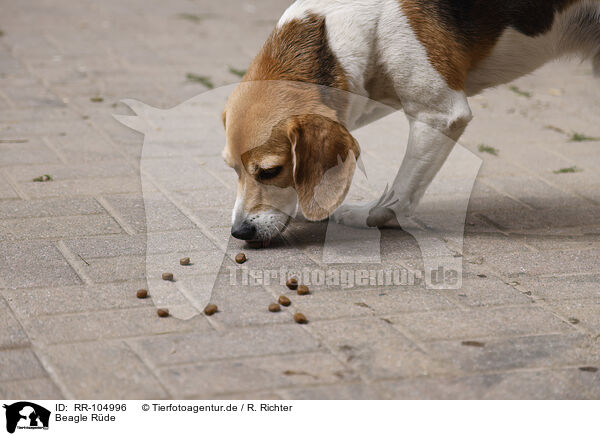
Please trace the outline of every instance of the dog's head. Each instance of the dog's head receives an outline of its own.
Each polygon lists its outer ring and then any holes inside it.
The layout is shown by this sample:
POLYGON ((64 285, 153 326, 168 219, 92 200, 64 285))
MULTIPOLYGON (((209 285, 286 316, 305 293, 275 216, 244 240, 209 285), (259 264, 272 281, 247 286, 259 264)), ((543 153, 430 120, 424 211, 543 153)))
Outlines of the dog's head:
POLYGON ((284 230, 291 217, 295 215, 299 204, 305 217, 312 221, 324 220, 341 204, 350 187, 359 153, 358 144, 345 127, 338 122, 335 112, 319 103, 317 98, 304 92, 276 90, 272 84, 246 84, 235 91, 230 98, 223 114, 223 120, 226 131, 226 145, 223 154, 226 163, 236 171, 238 176, 238 193, 232 216, 232 235, 241 240, 267 242, 284 230))

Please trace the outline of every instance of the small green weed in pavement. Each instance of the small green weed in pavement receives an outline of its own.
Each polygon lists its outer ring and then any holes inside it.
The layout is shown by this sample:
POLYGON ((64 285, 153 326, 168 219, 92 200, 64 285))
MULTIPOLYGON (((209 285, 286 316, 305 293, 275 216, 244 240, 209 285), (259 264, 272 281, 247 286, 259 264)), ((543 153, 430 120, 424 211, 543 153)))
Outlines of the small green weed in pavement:
POLYGON ((53 177, 50 175, 46 174, 41 176, 40 176, 33 179, 32 181, 35 182, 48 182, 53 180, 53 177))
POLYGON ((94 103, 100 103, 104 101, 105 100, 101 97, 97 96, 89 98, 91 99, 89 100, 94 103))
POLYGON ((482 153, 486 153, 494 155, 494 156, 498 156, 499 151, 495 148, 491 146, 484 144, 480 144, 478 148, 479 152, 482 153))
POLYGON ((579 172, 583 171, 575 166, 571 166, 573 167, 563 168, 552 172, 555 174, 560 174, 573 173, 579 172))
POLYGON ((532 94, 526 91, 522 90, 516 86, 510 86, 510 90, 518 95, 523 96, 521 97, 531 98, 532 94))
POLYGON ((591 137, 584 134, 583 133, 573 132, 573 133, 570 138, 571 143, 572 142, 577 142, 596 141, 600 141, 600 138, 596 137, 591 137))
POLYGON ((547 128, 545 129, 551 130, 558 133, 562 134, 566 134, 566 132, 562 129, 558 127, 552 125, 548 125, 544 127, 547 128))
POLYGON ((187 73, 186 78, 190 81, 203 84, 205 86, 210 89, 214 89, 214 85, 211 79, 207 76, 203 76, 192 73, 187 73))
POLYGON ((241 78, 242 77, 246 74, 247 70, 243 70, 237 69, 231 66, 228 67, 230 72, 231 73, 241 78))
POLYGON ((196 14, 188 13, 181 13, 177 14, 178 18, 186 20, 193 22, 198 23, 202 21, 206 18, 205 16, 196 14))

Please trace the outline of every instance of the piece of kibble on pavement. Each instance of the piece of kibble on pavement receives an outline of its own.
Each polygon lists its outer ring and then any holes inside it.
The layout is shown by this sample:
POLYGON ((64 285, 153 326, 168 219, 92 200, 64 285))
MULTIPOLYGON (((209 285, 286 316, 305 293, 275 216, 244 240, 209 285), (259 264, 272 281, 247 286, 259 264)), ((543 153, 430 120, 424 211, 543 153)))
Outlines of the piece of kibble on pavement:
POLYGON ((242 264, 247 261, 247 259, 244 253, 240 253, 235 256, 235 260, 238 264, 242 264))
POLYGON ((306 324, 308 321, 305 315, 301 313, 296 313, 293 318, 296 323, 302 324, 306 324))
POLYGON ((164 318, 169 316, 169 310, 167 309, 158 309, 157 311, 157 315, 162 318, 164 318))
POLYGON ((284 296, 280 296, 278 300, 279 304, 280 304, 284 306, 288 306, 291 304, 291 300, 288 297, 284 296))
POLYGON ((185 266, 186 266, 190 265, 191 261, 189 257, 185 257, 181 259, 180 260, 180 265, 185 266))
POLYGON ((162 279, 166 281, 173 281, 174 277, 173 273, 163 273, 162 275, 162 279))
POLYGON ((280 305, 276 303, 273 303, 268 306, 268 310, 271 312, 279 312, 281 309, 280 305))
POLYGON ((297 294, 300 295, 307 295, 310 293, 309 288, 305 285, 299 285, 297 289, 297 294))
POLYGON ((218 312, 218 307, 214 304, 209 304, 205 307, 204 312, 207 316, 211 316, 217 312, 218 312))
POLYGON ((148 294, 148 291, 144 289, 139 289, 136 294, 137 298, 142 299, 143 299, 147 298, 148 294))
POLYGON ((291 290, 296 290, 298 287, 298 280, 295 278, 291 278, 286 282, 286 286, 291 290))

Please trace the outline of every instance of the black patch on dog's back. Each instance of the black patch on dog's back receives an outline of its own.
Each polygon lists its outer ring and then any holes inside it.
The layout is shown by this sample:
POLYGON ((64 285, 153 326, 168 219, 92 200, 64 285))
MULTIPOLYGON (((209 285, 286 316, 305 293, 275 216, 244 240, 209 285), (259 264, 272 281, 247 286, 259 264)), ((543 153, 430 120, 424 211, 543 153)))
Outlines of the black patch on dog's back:
POLYGON ((419 6, 438 19, 446 28, 454 33, 465 46, 472 47, 482 40, 496 40, 506 28, 510 27, 528 36, 533 37, 546 33, 551 29, 556 12, 560 12, 575 1, 573 0, 417 0, 419 6))

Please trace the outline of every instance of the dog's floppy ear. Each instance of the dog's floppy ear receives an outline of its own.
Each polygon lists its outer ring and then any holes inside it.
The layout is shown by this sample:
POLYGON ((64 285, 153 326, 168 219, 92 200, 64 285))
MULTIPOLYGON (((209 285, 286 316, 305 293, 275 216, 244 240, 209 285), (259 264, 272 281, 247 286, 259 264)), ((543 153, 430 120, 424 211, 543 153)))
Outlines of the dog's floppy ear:
POLYGON ((292 118, 288 125, 288 137, 292 146, 293 169, 293 178, 299 201, 300 206, 306 218, 312 221, 325 219, 341 204, 345 197, 351 184, 358 157, 360 153, 358 144, 345 127, 335 121, 320 115, 305 115, 292 118))

